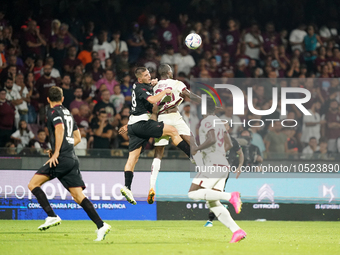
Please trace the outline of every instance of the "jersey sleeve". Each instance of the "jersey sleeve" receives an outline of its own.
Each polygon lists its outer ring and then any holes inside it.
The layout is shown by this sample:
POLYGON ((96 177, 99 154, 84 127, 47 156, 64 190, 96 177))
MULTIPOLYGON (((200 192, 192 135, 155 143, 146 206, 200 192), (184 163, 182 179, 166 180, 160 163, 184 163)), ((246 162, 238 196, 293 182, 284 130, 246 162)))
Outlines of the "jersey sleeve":
POLYGON ((207 120, 201 123, 202 127, 202 131, 207 134, 209 131, 214 129, 213 122, 211 120, 207 120))
POLYGON ((146 100, 147 102, 147 98, 153 95, 145 88, 141 88, 137 86, 135 90, 136 90, 136 93, 138 97, 146 100))
POLYGON ((51 119, 53 126, 56 126, 60 124, 64 124, 62 116, 56 111, 53 111, 51 114, 51 119))
POLYGON ((179 92, 181 92, 185 89, 187 88, 185 84, 183 82, 179 81, 177 83, 177 88, 179 92))

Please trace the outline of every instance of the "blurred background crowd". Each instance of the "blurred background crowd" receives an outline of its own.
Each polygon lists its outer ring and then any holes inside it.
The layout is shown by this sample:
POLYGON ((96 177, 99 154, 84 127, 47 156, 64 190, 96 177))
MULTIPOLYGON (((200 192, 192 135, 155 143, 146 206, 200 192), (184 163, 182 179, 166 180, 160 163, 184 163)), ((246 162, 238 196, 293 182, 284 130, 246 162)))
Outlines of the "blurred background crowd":
MULTIPOLYGON (((86 155, 86 149, 128 149, 129 140, 126 135, 119 135, 117 130, 128 122, 132 85, 135 81, 134 71, 137 66, 144 66, 148 68, 153 79, 157 77, 157 69, 160 63, 167 63, 173 68, 174 78, 182 81, 190 88, 192 78, 220 78, 237 85, 246 93, 246 87, 253 86, 253 104, 256 109, 269 109, 272 104, 272 87, 304 87, 312 93, 312 99, 304 106, 311 112, 312 116, 305 116, 294 106, 289 107, 286 119, 298 120, 297 128, 283 128, 279 121, 272 126, 267 123, 262 127, 250 129, 253 143, 258 146, 262 154, 270 153, 284 154, 293 156, 303 152, 304 157, 331 158, 340 151, 340 114, 339 109, 340 95, 339 88, 340 66, 339 6, 335 0, 322 1, 292 0, 283 1, 265 0, 258 1, 242 0, 237 1, 225 0, 158 1, 86 0, 39 1, 3 0, 0 9, 0 147, 4 147, 7 154, 32 154, 37 147, 44 154, 49 147, 48 133, 45 127, 46 98, 49 87, 57 85, 63 89, 65 99, 64 104, 72 113, 81 131, 82 143, 78 145, 79 155, 86 155), (191 31, 200 34, 203 42, 199 49, 192 51, 185 47, 184 39, 191 31), (245 80, 236 81, 235 78, 252 78, 250 83, 245 80)), ((242 117, 233 115, 232 98, 230 93, 221 91, 223 110, 219 114, 221 118, 239 122, 262 118, 246 112, 242 117)), ((180 108, 183 117, 192 127, 200 123, 200 106, 193 110, 188 102, 184 102, 180 108)), ((235 124, 230 131, 236 137, 244 127, 235 124)), ((270 117, 281 119, 279 107, 270 117)), ((107 154, 122 156, 121 150, 111 150, 107 154)), ((289 98, 300 98, 299 94, 292 93, 289 98)), ((152 149, 152 140, 146 148, 152 149)))

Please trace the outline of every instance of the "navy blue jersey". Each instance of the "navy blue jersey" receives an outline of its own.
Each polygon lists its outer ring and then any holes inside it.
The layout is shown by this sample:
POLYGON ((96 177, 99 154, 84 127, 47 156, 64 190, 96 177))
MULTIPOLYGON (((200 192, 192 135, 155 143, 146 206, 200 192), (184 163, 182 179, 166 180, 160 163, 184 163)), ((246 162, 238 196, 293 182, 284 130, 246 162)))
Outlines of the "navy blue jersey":
POLYGON ((142 114, 151 113, 153 105, 147 101, 147 98, 153 95, 153 89, 151 85, 142 83, 135 83, 132 88, 132 96, 131 109, 130 113, 137 116, 142 114))
POLYGON ((74 142, 73 131, 78 129, 77 125, 68 109, 67 109, 62 105, 58 105, 53 108, 50 108, 47 113, 47 126, 49 134, 49 138, 50 142, 53 152, 54 152, 55 148, 55 127, 58 125, 64 125, 64 135, 62 143, 59 154, 59 156, 70 157, 74 157, 75 153, 74 152, 74 142))

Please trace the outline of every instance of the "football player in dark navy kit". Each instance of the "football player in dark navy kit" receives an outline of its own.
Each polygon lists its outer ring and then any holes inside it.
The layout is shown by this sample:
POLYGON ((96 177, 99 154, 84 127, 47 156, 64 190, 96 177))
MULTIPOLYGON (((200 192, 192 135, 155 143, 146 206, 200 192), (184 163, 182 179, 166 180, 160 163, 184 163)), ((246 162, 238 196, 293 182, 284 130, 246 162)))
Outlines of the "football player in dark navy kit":
POLYGON ((125 179, 125 187, 121 188, 121 192, 131 204, 136 204, 136 202, 131 191, 131 185, 133 177, 133 171, 143 148, 151 137, 155 138, 159 138, 163 136, 170 136, 173 143, 190 157, 190 145, 183 140, 174 127, 157 121, 158 108, 157 103, 166 100, 166 97, 171 94, 171 89, 166 89, 158 94, 153 96, 153 89, 150 84, 151 80, 151 76, 148 70, 144 67, 138 67, 135 72, 136 78, 139 80, 133 85, 132 96, 132 104, 130 113, 131 113, 127 127, 123 127, 119 132, 125 132, 127 130, 130 140, 129 141, 129 154, 127 162, 124 169, 125 179))
POLYGON ((83 208, 90 218, 97 226, 97 239, 94 241, 100 241, 104 240, 105 236, 110 230, 111 226, 103 222, 96 211, 93 205, 85 196, 82 191, 85 187, 79 168, 79 161, 75 153, 74 148, 81 140, 81 136, 77 126, 70 112, 62 104, 64 99, 62 89, 58 87, 54 86, 49 89, 47 100, 51 108, 47 111, 47 124, 52 150, 50 153, 50 159, 40 168, 29 182, 28 187, 35 196, 41 206, 48 216, 44 224, 38 227, 39 230, 45 230, 53 226, 59 225, 61 221, 60 217, 55 214, 44 192, 41 187, 44 183, 57 177, 63 185, 71 194, 75 201, 83 208))

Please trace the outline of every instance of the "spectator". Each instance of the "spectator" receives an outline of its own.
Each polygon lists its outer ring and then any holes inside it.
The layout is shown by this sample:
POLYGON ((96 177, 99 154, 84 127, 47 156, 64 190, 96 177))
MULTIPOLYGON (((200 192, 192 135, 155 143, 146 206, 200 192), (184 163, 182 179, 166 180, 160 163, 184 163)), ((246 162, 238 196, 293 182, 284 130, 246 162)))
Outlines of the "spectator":
POLYGON ((333 99, 330 103, 328 111, 325 115, 326 125, 326 134, 328 141, 328 151, 333 152, 335 152, 340 151, 340 149, 337 143, 339 143, 337 141, 340 136, 340 120, 339 105, 337 101, 333 99))
MULTIPOLYGON (((61 76, 59 70, 55 68, 54 67, 54 61, 53 57, 47 57, 45 61, 45 64, 50 65, 52 69, 51 70, 51 77, 56 79, 58 80, 59 78, 59 81, 61 76)), ((40 72, 41 77, 42 75, 43 77, 44 73, 43 67, 40 72)))
POLYGON ((151 15, 153 14, 149 15, 147 19, 147 23, 145 27, 143 27, 143 35, 145 40, 147 44, 149 44, 151 40, 155 37, 157 37, 157 33, 158 27, 156 24, 156 19, 155 15, 151 15))
POLYGON ((182 109, 181 113, 186 124, 190 127, 193 132, 194 136, 196 136, 196 129, 199 123, 199 119, 198 118, 194 112, 191 112, 191 107, 189 102, 184 102, 182 105, 182 109))
POLYGON ((83 89, 81 87, 77 87, 76 89, 75 87, 74 94, 75 100, 71 102, 70 107, 70 109, 71 113, 74 108, 79 109, 81 105, 88 105, 87 102, 82 100, 83 93, 83 89))
POLYGON ((116 69, 120 74, 122 73, 129 72, 129 66, 130 68, 129 61, 129 56, 127 51, 123 51, 117 58, 116 56, 116 69))
POLYGON ((262 45, 263 45, 263 39, 261 35, 260 36, 260 31, 257 24, 253 24, 251 27, 250 32, 246 34, 244 40, 246 44, 246 49, 245 54, 249 57, 258 61, 260 60, 260 53, 263 53, 261 54, 266 55, 262 45))
POLYGON ((24 37, 24 41, 26 42, 25 54, 34 54, 40 57, 44 56, 44 50, 43 46, 46 46, 46 42, 40 34, 40 31, 35 20, 30 20, 28 23, 28 28, 26 32, 24 37))
POLYGON ((11 142, 7 142, 9 143, 6 143, 5 147, 7 148, 6 150, 6 154, 9 155, 15 155, 17 154, 15 144, 11 142))
POLYGON ((78 126, 81 136, 81 140, 79 144, 78 144, 73 148, 75 148, 75 152, 77 156, 86 156, 87 142, 86 136, 87 134, 84 127, 80 125, 81 126, 78 126))
MULTIPOLYGON (((150 70, 150 69, 155 70, 157 70, 160 63, 156 56, 156 52, 154 48, 152 47, 148 47, 146 50, 145 54, 145 58, 142 59, 138 62, 142 65, 143 65, 150 70)), ((189 56, 191 57, 190 54, 189 56)))
POLYGON ((112 124, 114 121, 114 117, 116 114, 115 108, 113 104, 110 101, 110 93, 107 89, 102 91, 101 98, 102 100, 97 103, 94 108, 93 113, 93 114, 97 115, 101 109, 105 109, 104 110, 107 114, 106 118, 110 121, 108 122, 114 126, 115 126, 119 123, 118 122, 116 123, 112 124))
POLYGON ((180 60, 179 60, 177 55, 174 54, 174 49, 172 45, 167 45, 165 50, 165 54, 162 55, 160 63, 162 64, 166 64, 170 65, 174 74, 177 74, 178 72, 178 65, 180 60))
POLYGON ((252 122, 252 124, 253 126, 248 129, 252 132, 252 137, 251 144, 252 144, 259 148, 259 150, 262 157, 264 151, 266 150, 265 145, 261 136, 258 132, 259 132, 261 128, 261 124, 258 120, 258 122, 252 122))
POLYGON ((240 123, 241 123, 241 119, 236 115, 233 114, 233 107, 230 105, 226 105, 224 108, 224 114, 220 116, 220 120, 221 119, 227 120, 230 126, 231 132, 229 132, 232 136, 237 137, 238 132, 240 131, 242 126, 240 123))
POLYGON ((314 152, 313 157, 315 159, 321 159, 326 160, 330 158, 330 156, 331 152, 327 149, 329 143, 326 142, 328 141, 324 139, 320 139, 319 149, 318 150, 314 152))
POLYGON ((300 50, 298 51, 303 52, 303 47, 304 39, 307 34, 305 30, 306 28, 307 27, 303 24, 300 24, 296 29, 291 32, 289 39, 289 44, 290 42, 292 52, 296 51, 294 50, 300 50))
POLYGON ((167 45, 171 45, 176 53, 177 51, 178 53, 179 47, 182 43, 181 37, 179 32, 178 29, 175 24, 170 23, 170 22, 167 18, 163 17, 159 18, 160 27, 158 30, 158 39, 160 43, 161 47, 161 51, 165 49, 167 45))
POLYGON ((22 66, 24 65, 18 65, 17 62, 18 64, 18 59, 16 55, 6 55, 8 56, 7 58, 7 62, 9 66, 15 66, 16 68, 16 72, 17 74, 22 73, 20 74, 25 74, 25 70, 26 71, 24 67, 22 66))
POLYGON ((27 109, 27 103, 25 106, 23 99, 22 99, 19 91, 15 89, 13 89, 14 84, 12 79, 9 76, 5 81, 4 86, 5 84, 6 98, 14 107, 15 105, 15 126, 18 127, 19 122, 20 118, 19 109, 22 110, 24 110, 26 106, 26 111, 27 109))
POLYGON ((4 147, 6 143, 10 140, 10 137, 13 132, 15 117, 15 108, 6 98, 6 93, 7 93, 5 89, 0 89, 0 148, 4 147))
POLYGON ((113 132, 113 128, 110 124, 108 120, 108 114, 104 111, 100 111, 98 114, 98 120, 94 122, 91 126, 91 128, 93 131, 93 138, 94 136, 93 147, 95 149, 109 149, 110 147, 110 140, 112 136, 113 132))
MULTIPOLYGON (((176 56, 178 60, 178 69, 176 75, 181 72, 185 73, 185 75, 189 75, 191 68, 195 66, 195 64, 194 60, 192 56, 188 54, 188 49, 185 47, 183 47, 180 51, 180 53, 175 54, 175 58, 176 56)), ((216 66, 217 68, 217 65, 216 66)))
POLYGON ((104 69, 103 71, 101 64, 101 63, 99 58, 96 58, 92 60, 92 65, 90 70, 88 71, 90 72, 93 79, 96 82, 101 79, 103 78, 104 69))
POLYGON ((38 80, 41 76, 41 72, 43 69, 43 60, 41 58, 37 58, 35 61, 35 64, 33 70, 35 80, 38 80))
POLYGON ((86 104, 80 105, 78 113, 73 115, 74 119, 79 127, 79 124, 87 129, 89 128, 89 124, 90 110, 89 106, 86 104))
POLYGON ((319 149, 319 147, 317 143, 317 139, 314 137, 310 137, 308 145, 303 149, 302 153, 304 156, 304 158, 311 158, 314 152, 318 151, 319 149))
POLYGON ((296 138, 294 137, 296 132, 297 131, 293 128, 285 128, 283 131, 283 132, 287 137, 287 139, 284 145, 285 147, 285 153, 288 154, 293 154, 293 155, 298 153, 298 146, 296 138))
MULTIPOLYGON (((46 64, 43 69, 43 73, 44 75, 39 78, 36 83, 36 87, 39 94, 39 100, 40 106, 46 106, 48 105, 47 100, 48 92, 50 87, 55 86, 58 84, 56 79, 51 76, 52 67, 50 65, 46 64)), ((45 118, 42 115, 43 119, 45 118)))
POLYGON ((30 102, 30 98, 32 94, 32 92, 29 92, 24 82, 24 75, 22 74, 18 74, 16 77, 15 84, 13 84, 13 89, 17 90, 23 100, 23 103, 20 105, 18 105, 18 110, 20 117, 21 120, 26 120, 24 121, 28 122, 28 105, 30 102))
POLYGON ((325 121, 321 119, 319 112, 321 108, 321 104, 320 101, 315 101, 312 105, 312 107, 308 110, 311 115, 304 115, 303 117, 303 121, 302 132, 301 141, 304 143, 310 143, 310 141, 311 137, 315 137, 316 141, 320 139, 321 133, 321 124, 325 124, 325 121))
POLYGON ((125 98, 125 102, 130 105, 131 104, 132 88, 132 84, 130 82, 131 78, 128 72, 126 73, 124 73, 121 80, 122 82, 120 86, 122 94, 123 94, 125 98))
POLYGON ((42 154, 48 154, 48 150, 52 149, 51 148, 51 146, 49 142, 46 143, 46 134, 44 130, 43 129, 39 129, 41 130, 38 130, 37 140, 34 145, 37 150, 42 154))
POLYGON ((95 83, 93 79, 92 80, 92 75, 89 73, 85 73, 83 77, 82 84, 83 91, 83 95, 82 99, 88 103, 88 104, 92 102, 94 97, 95 97, 95 92, 97 89, 95 85, 95 83))
POLYGON ((79 53, 77 58, 81 61, 83 66, 86 67, 86 65, 92 62, 92 55, 93 41, 91 40, 89 40, 85 42, 84 49, 79 53))
POLYGON ((17 147, 19 148, 23 148, 27 146, 28 146, 30 140, 35 138, 33 137, 35 137, 31 130, 29 130, 27 123, 25 120, 21 120, 19 123, 19 129, 11 135, 11 139, 13 139, 18 144, 17 147))
POLYGON ((268 133, 265 137, 264 139, 266 147, 266 152, 269 153, 277 154, 284 154, 285 152, 285 143, 287 139, 287 136, 281 131, 282 129, 281 122, 279 121, 275 121, 274 123, 274 127, 268 133))
POLYGON ((263 44, 263 46, 264 50, 267 54, 271 52, 274 47, 278 47, 280 42, 279 40, 279 36, 276 32, 275 30, 275 26, 273 22, 268 22, 265 27, 266 31, 264 32, 262 36, 264 41, 263 44))
POLYGON ((226 52, 222 54, 222 61, 220 65, 219 65, 217 70, 218 72, 219 77, 226 77, 233 78, 234 76, 234 66, 231 64, 230 59, 230 54, 227 52, 226 52))
POLYGON ((226 49, 233 60, 235 60, 235 57, 240 54, 240 48, 241 44, 240 43, 241 35, 239 30, 238 25, 234 19, 230 19, 228 22, 228 29, 224 34, 226 49))
POLYGON ((75 89, 71 88, 71 78, 69 74, 65 74, 63 77, 62 82, 61 89, 62 87, 64 99, 63 104, 67 109, 71 110, 70 107, 71 102, 73 101, 75 97, 74 94, 74 90, 75 89))
POLYGON ((5 46, 3 41, 0 41, 0 73, 3 72, 1 71, 7 67, 6 58, 5 59, 4 52, 5 46))
POLYGON ((112 33, 113 39, 110 43, 112 47, 113 51, 113 52, 116 56, 121 54, 124 51, 128 51, 127 43, 125 41, 121 40, 120 41, 121 32, 119 30, 117 30, 112 33))
POLYGON ((73 42, 73 41, 77 42, 75 39, 68 31, 69 26, 67 24, 63 23, 64 24, 61 24, 60 28, 58 31, 58 33, 54 34, 51 38, 51 46, 53 49, 57 47, 57 45, 62 45, 62 47, 67 49, 71 47, 73 42))
POLYGON ((121 89, 119 85, 116 85, 114 88, 114 92, 111 96, 110 98, 110 102, 114 105, 116 112, 120 112, 124 105, 125 101, 124 95, 121 93, 121 89))
POLYGON ((77 50, 75 46, 70 46, 68 50, 68 56, 63 62, 63 70, 67 73, 72 74, 76 73, 75 72, 76 65, 77 66, 82 64, 82 61, 75 57, 77 57, 77 50))
POLYGON ((315 34, 314 26, 310 25, 307 28, 307 34, 304 38, 304 42, 303 46, 305 51, 305 61, 308 68, 308 71, 314 71, 313 65, 314 63, 314 61, 317 57, 316 47, 317 49, 317 43, 321 43, 319 44, 322 45, 322 42, 319 36, 315 34))
POLYGON ((93 48, 92 50, 98 52, 98 55, 101 62, 101 65, 104 66, 105 64, 105 59, 110 58, 111 54, 113 54, 114 51, 111 44, 107 42, 107 36, 108 32, 104 30, 101 30, 98 37, 98 43, 94 43, 93 48))
POLYGON ((96 82, 96 85, 97 89, 103 84, 105 84, 107 89, 108 89, 111 95, 113 94, 113 90, 114 88, 118 83, 115 79, 115 73, 111 70, 107 69, 105 72, 105 77, 96 82))
POLYGON ((144 47, 147 45, 146 44, 143 37, 143 32, 144 31, 140 30, 139 24, 136 22, 135 21, 132 25, 132 31, 129 36, 127 42, 129 49, 129 63, 135 63, 138 59, 142 51, 142 47, 144 47))

